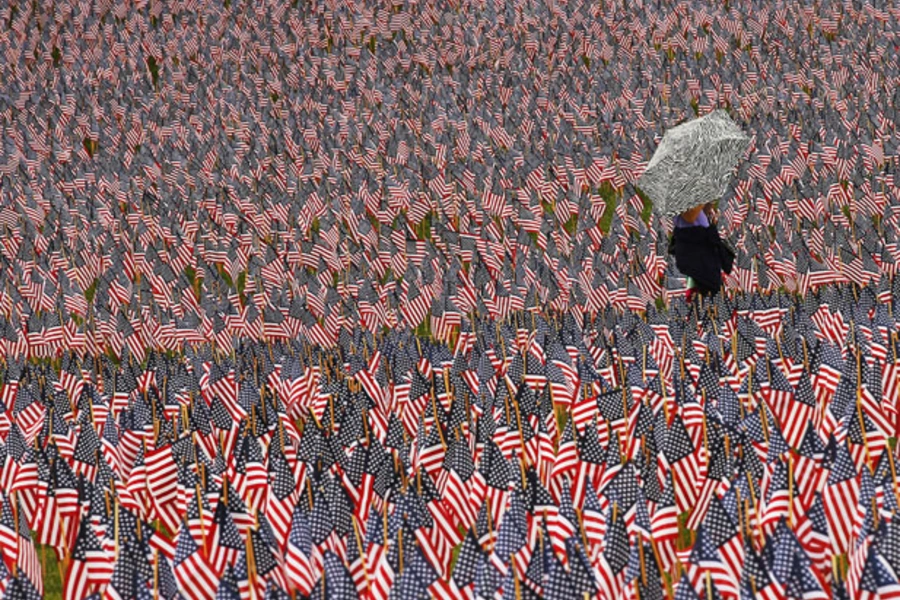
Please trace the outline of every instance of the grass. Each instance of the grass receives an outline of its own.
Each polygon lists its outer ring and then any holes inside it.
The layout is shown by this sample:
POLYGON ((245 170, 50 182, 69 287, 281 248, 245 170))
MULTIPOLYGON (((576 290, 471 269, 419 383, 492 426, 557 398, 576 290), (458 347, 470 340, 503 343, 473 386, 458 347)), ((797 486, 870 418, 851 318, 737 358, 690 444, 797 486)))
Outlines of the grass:
POLYGON ((149 56, 146 61, 147 65, 154 87, 154 88, 158 88, 159 78, 159 66, 154 56, 149 56))
POLYGON ((646 194, 642 191, 639 188, 635 187, 636 194, 640 197, 643 203, 641 214, 640 216, 644 223, 649 225, 650 217, 652 213, 653 206, 652 202, 646 194))
MULTIPOLYGON (((612 218, 618 203, 618 198, 615 190, 609 182, 605 182, 597 189, 597 193, 602 197, 605 203, 605 210, 598 224, 604 235, 609 233, 612 218)), ((635 192, 641 199, 643 204, 640 216, 645 225, 649 223, 653 207, 652 201, 639 189, 635 187, 635 192)))
POLYGON ((98 278, 95 278, 89 286, 84 293, 85 299, 89 305, 93 303, 97 287, 98 282, 98 278))
MULTIPOLYGON (((60 561, 57 560, 56 551, 51 547, 35 543, 42 568, 42 574, 44 589, 44 600, 62 600, 63 596, 63 582, 60 561)), ((159 521, 153 521, 156 528, 171 538, 172 534, 164 524, 159 521)), ((32 537, 35 538, 36 534, 32 532, 32 537)))
MULTIPOLYGON (((55 551, 50 547, 37 544, 38 552, 42 566, 44 589, 44 599, 49 600, 61 600, 63 596, 63 583, 60 570, 55 551)), ((679 535, 676 543, 679 549, 689 548, 693 542, 694 533, 685 526, 690 514, 685 512, 679 516, 678 521, 679 535)), ((838 567, 845 575, 849 567, 847 555, 842 555, 838 557, 838 567)), ((454 568, 462 543, 452 548, 450 573, 454 568)), ((662 573, 666 586, 671 595, 673 583, 671 573, 662 573)), ((557 409, 557 418, 562 420, 565 413, 561 414, 557 409)), ((464 534, 464 530, 460 527, 460 532, 464 534)))
MULTIPOLYGON (((44 586, 44 598, 51 600, 61 599, 63 595, 63 583, 55 551, 51 548, 38 545, 38 550, 42 563, 44 586)), ((598 224, 603 234, 608 234, 613 216, 618 203, 616 191, 607 181, 596 191, 605 201, 605 210, 598 224)), ((694 533, 685 526, 690 513, 684 513, 679 518, 678 548, 688 548, 693 542, 694 533)), ((230 275, 220 265, 216 265, 222 278, 229 287, 236 288, 241 295, 246 283, 246 273, 242 272, 239 276, 237 282, 233 282, 230 275)), ((429 212, 417 227, 416 232, 419 237, 427 239, 430 233, 434 212, 429 212)), ((652 203, 641 190, 636 189, 637 195, 644 201, 640 217, 644 222, 649 224, 652 208, 652 203)), ((197 278, 197 272, 189 265, 185 270, 185 274, 191 282, 198 299, 202 280, 197 278)), ((564 429, 568 419, 568 413, 562 406, 556 406, 555 414, 560 432, 564 429)), ((419 336, 430 337, 430 319, 426 319, 415 330, 419 336)), ((574 234, 577 224, 577 215, 573 215, 563 226, 569 234, 574 234)), ((462 543, 452 548, 450 571, 454 568, 462 543)), ((673 583, 671 573, 663 573, 666 586, 671 595, 673 583)), ((96 279, 85 293, 90 303, 95 293, 97 281, 96 279)), ((318 230, 318 219, 312 223, 312 229, 318 230)), ((537 234, 529 233, 536 243, 537 234)), ((377 228, 379 224, 373 221, 373 226, 377 228)), ((896 444, 896 438, 888 441, 896 444)), ((656 303, 662 303, 661 297, 656 303)))
POLYGON ((423 321, 415 330, 416 335, 427 338, 431 338, 431 321, 430 317, 426 317, 423 321))
POLYGON ((603 214, 598 225, 605 236, 609 233, 611 222, 617 203, 616 194, 613 187, 608 182, 604 182, 598 190, 599 195, 603 198, 606 206, 603 214))
POLYGON ((63 583, 58 562, 53 548, 41 545, 37 545, 38 555, 41 560, 45 600, 61 600, 63 596, 63 583))
MULTIPOLYGON (((461 542, 453 547, 451 553, 451 559, 448 571, 449 573, 453 572, 460 551, 463 544, 463 542, 461 542)), ((461 535, 466 536, 467 530, 460 524, 457 529, 461 535)))

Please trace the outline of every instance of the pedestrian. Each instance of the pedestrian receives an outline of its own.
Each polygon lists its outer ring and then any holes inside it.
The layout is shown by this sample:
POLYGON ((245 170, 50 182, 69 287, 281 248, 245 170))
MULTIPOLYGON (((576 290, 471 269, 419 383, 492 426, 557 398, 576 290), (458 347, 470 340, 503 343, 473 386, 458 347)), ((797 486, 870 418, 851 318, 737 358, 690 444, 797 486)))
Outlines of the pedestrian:
POLYGON ((694 295, 707 296, 714 296, 720 291, 722 283, 722 271, 730 275, 733 266, 734 252, 722 241, 717 228, 717 214, 712 202, 708 202, 688 210, 674 217, 672 240, 669 250, 675 257, 677 269, 687 277, 687 301, 691 302, 694 295))

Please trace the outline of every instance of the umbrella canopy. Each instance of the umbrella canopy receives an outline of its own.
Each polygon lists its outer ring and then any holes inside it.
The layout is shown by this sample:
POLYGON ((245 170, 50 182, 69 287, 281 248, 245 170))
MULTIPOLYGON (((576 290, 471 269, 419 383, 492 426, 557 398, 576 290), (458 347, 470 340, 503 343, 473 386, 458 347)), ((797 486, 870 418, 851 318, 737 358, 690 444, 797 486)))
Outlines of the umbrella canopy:
POLYGON ((721 197, 725 192, 730 174, 749 146, 751 140, 730 118, 724 110, 716 110, 702 117, 682 124, 667 131, 637 184, 653 201, 655 209, 663 216, 673 215, 721 197))

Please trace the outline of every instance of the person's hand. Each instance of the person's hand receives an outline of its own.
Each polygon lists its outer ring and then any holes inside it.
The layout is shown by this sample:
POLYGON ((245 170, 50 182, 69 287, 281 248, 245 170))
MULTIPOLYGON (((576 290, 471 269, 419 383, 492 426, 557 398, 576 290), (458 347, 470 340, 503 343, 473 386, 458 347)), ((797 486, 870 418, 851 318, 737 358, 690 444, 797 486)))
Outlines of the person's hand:
POLYGON ((688 223, 693 224, 696 220, 699 215, 703 210, 703 205, 699 205, 695 207, 686 211, 681 214, 681 218, 688 223))

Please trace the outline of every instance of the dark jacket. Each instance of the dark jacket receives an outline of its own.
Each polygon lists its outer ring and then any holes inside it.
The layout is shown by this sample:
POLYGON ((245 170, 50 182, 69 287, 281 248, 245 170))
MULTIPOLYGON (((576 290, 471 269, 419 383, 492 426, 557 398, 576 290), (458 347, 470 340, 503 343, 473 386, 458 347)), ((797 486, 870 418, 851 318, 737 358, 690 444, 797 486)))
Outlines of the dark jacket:
POLYGON ((674 228, 671 252, 675 256, 676 266, 681 273, 694 279, 699 293, 710 293, 714 295, 720 291, 722 283, 722 270, 730 274, 732 270, 734 255, 721 239, 714 223, 707 227, 674 228))

